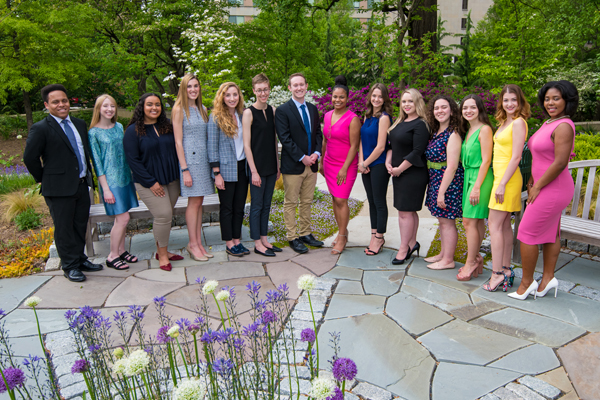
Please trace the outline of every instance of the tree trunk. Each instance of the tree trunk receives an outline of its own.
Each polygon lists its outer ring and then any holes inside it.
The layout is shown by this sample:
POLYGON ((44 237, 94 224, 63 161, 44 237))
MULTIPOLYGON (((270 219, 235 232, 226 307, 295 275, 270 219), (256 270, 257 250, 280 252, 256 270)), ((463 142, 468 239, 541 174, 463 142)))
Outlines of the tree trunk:
POLYGON ((33 124, 32 108, 30 96, 28 91, 22 91, 23 95, 23 101, 26 117, 27 127, 27 131, 28 133, 30 129, 33 124))
MULTIPOLYGON (((433 6, 437 6, 437 0, 423 0, 422 3, 415 12, 415 18, 411 21, 409 31, 409 36, 414 39, 413 44, 418 53, 422 56, 421 50, 422 46, 421 46, 424 36, 428 33, 437 31, 437 9, 432 10, 433 6)), ((432 45, 431 49, 433 53, 437 51, 437 43, 432 40, 432 45)))
POLYGON ((145 76, 139 76, 138 79, 139 79, 137 87, 138 91, 138 94, 140 97, 147 92, 147 77, 145 76))

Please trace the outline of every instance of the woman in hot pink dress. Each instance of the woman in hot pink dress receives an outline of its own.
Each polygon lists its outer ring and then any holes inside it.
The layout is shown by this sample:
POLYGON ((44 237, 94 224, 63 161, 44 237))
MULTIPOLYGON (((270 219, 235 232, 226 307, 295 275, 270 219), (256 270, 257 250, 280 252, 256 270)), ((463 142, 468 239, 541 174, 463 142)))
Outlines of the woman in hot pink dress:
POLYGON ((332 101, 334 109, 326 114, 324 119, 323 164, 323 172, 329 191, 333 198, 333 207, 335 218, 339 228, 338 235, 333 243, 332 254, 340 254, 346 246, 348 239, 348 230, 349 214, 348 199, 357 176, 358 166, 358 152, 360 140, 360 121, 357 115, 347 109, 347 103, 349 92, 345 77, 339 75, 336 79, 332 94, 332 101))
POLYGON ((527 207, 520 225, 517 237, 521 242, 523 278, 517 291, 508 295, 513 298, 523 300, 533 293, 534 297, 543 297, 549 290, 554 289, 556 298, 558 282, 553 275, 560 250, 560 220, 562 212, 569 204, 574 194, 574 185, 572 177, 568 170, 568 163, 573 153, 575 127, 570 118, 577 110, 579 97, 576 87, 569 81, 553 81, 544 85, 538 94, 538 100, 550 119, 544 122, 542 126, 529 140, 528 145, 532 155, 532 176, 527 184, 528 194, 527 207), (539 284, 533 277, 539 253, 538 245, 542 244, 544 257, 543 276, 539 284))

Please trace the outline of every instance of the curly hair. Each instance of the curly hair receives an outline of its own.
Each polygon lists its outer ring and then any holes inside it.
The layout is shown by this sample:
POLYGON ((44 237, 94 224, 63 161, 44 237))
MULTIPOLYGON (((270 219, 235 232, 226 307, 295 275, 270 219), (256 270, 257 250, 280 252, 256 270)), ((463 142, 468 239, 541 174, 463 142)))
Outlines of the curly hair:
POLYGON ((434 110, 435 104, 438 100, 444 100, 448 102, 450 108, 450 112, 449 127, 453 132, 458 132, 461 121, 461 114, 459 110, 458 106, 455 100, 445 95, 438 95, 429 101, 427 109, 427 121, 430 128, 432 136, 439 130, 440 126, 439 121, 435 118, 434 114, 434 110))
POLYGON ((509 93, 513 93, 517 95, 518 106, 514 114, 514 120, 520 117, 526 120, 531 116, 530 106, 522 90, 518 85, 514 84, 506 84, 503 88, 500 94, 496 109, 495 117, 500 127, 507 119, 507 114, 503 107, 503 99, 505 94, 509 93))
POLYGON ((377 117, 381 116, 383 112, 387 113, 391 117, 393 113, 393 109, 389 94, 388 88, 382 83, 376 83, 372 85, 372 86, 367 95, 366 100, 366 109, 365 118, 369 118, 373 116, 377 117), (380 111, 375 115, 374 110, 371 100, 372 95, 375 89, 380 89, 383 99, 383 104, 380 111))
POLYGON ((135 131, 138 136, 145 136, 146 132, 144 120, 144 105, 147 98, 152 97, 158 97, 161 107, 161 113, 157 119, 156 126, 159 135, 168 134, 173 134, 173 130, 171 122, 166 115, 161 97, 154 93, 145 93, 140 98, 133 112, 132 118, 127 126, 135 125, 135 131))
POLYGON ((224 102, 225 93, 232 87, 236 88, 238 92, 239 98, 238 104, 235 108, 237 113, 241 115, 244 109, 244 101, 243 96, 239 87, 235 82, 224 82, 219 88, 213 101, 213 109, 212 114, 216 124, 225 134, 227 136, 232 138, 237 136, 238 132, 238 128, 234 122, 228 109, 224 102))
POLYGON ((478 120, 484 124, 489 126, 494 129, 490 121, 487 113, 482 99, 478 95, 474 94, 469 94, 463 98, 460 105, 461 117, 461 122, 459 128, 459 133, 462 139, 464 140, 469 129, 469 123, 462 115, 462 111, 464 104, 467 100, 472 99, 475 101, 478 111, 478 120))

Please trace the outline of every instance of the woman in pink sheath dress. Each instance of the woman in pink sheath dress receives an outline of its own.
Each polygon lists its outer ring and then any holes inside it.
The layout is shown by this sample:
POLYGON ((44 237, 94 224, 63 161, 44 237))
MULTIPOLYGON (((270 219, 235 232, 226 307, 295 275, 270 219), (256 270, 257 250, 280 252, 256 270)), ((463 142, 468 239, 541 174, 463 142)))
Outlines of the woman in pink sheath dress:
POLYGON ((575 126, 568 116, 574 114, 577 108, 579 96, 576 87, 568 81, 554 81, 546 84, 538 93, 538 99, 545 112, 550 118, 529 140, 528 144, 532 154, 532 176, 527 184, 528 192, 528 204, 521 222, 517 237, 521 242, 523 278, 517 291, 508 295, 513 298, 524 300, 532 293, 536 297, 542 297, 554 287, 556 297, 558 282, 553 276, 560 249, 560 219, 562 211, 569 205, 574 193, 574 185, 572 177, 568 170, 568 162, 573 154, 575 126), (533 277, 534 272, 539 253, 538 245, 542 244, 544 257, 543 276, 539 284, 533 277))
POLYGON ((334 109, 326 114, 324 119, 323 164, 323 172, 329 191, 333 198, 333 207, 335 218, 339 228, 338 235, 333 244, 332 254, 338 254, 342 252, 348 241, 348 234, 347 227, 349 220, 349 214, 348 199, 358 173, 358 152, 360 140, 360 121, 356 114, 347 109, 347 103, 349 91, 346 85, 346 79, 342 76, 338 76, 332 94, 334 109))

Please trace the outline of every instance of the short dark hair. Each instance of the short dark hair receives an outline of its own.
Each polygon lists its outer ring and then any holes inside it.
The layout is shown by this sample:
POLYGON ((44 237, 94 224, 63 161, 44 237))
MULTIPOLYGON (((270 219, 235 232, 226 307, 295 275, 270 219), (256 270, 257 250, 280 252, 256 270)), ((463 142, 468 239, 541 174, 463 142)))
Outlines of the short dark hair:
POLYGON ((46 86, 41 89, 41 97, 42 95, 43 102, 47 102, 49 93, 53 92, 54 91, 63 91, 68 98, 68 96, 66 88, 61 84, 51 84, 46 86))
POLYGON ((562 80, 558 81, 550 81, 543 86, 538 93, 538 102, 545 115, 549 117, 549 115, 544 106, 544 99, 548 90, 555 87, 561 94, 566 103, 565 108, 565 114, 573 117, 577 110, 579 101, 579 96, 578 91, 574 84, 566 80, 562 80))
POLYGON ((288 80, 288 86, 291 86, 291 80, 295 77, 302 77, 304 80, 306 84, 307 82, 305 75, 303 73, 297 72, 299 73, 295 73, 291 74, 288 80))

